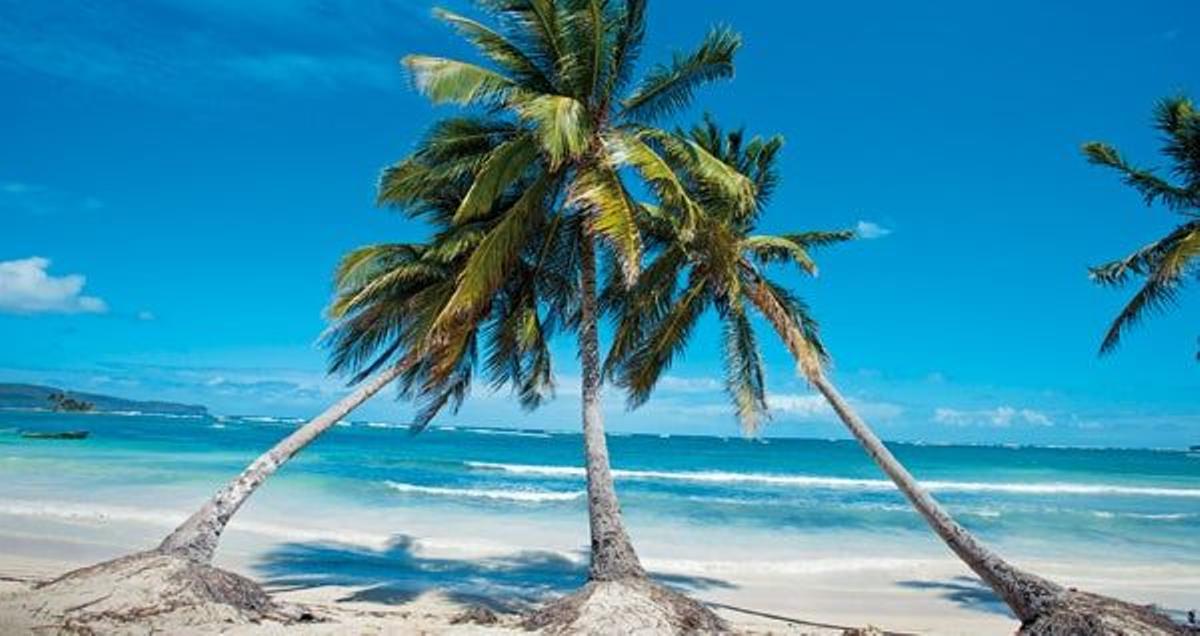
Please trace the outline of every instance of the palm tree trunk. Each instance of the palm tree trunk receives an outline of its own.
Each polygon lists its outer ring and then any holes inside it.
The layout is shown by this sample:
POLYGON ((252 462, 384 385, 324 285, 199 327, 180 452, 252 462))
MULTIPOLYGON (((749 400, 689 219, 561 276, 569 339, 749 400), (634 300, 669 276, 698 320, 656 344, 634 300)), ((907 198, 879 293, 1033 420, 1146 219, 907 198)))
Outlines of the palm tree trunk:
POLYGON ((408 366, 407 359, 379 374, 333 405, 325 411, 292 433, 254 461, 236 478, 219 491, 201 508, 164 539, 157 549, 160 552, 178 555, 200 563, 211 562, 221 534, 231 517, 265 480, 273 474, 287 461, 323 433, 405 371, 408 366))
POLYGON ((1059 585, 1015 567, 984 546, 970 533, 953 519, 939 503, 923 488, 854 411, 847 402, 821 372, 808 379, 828 401, 843 422, 875 462, 888 476, 951 550, 998 593, 1022 622, 1030 621, 1043 613, 1049 603, 1064 591, 1059 585))
POLYGON ((1062 593, 1063 589, 1055 583, 1016 568, 988 549, 953 519, 929 493, 920 485, 855 412, 825 376, 816 357, 804 336, 784 307, 780 305, 761 283, 747 286, 748 296, 775 329, 797 361, 800 371, 826 399, 843 422, 872 458, 954 553, 974 571, 999 595, 1022 622, 1027 622, 1042 614, 1048 605, 1062 593))
POLYGON ((595 581, 609 581, 630 578, 642 578, 646 576, 623 524, 610 467, 600 402, 601 389, 596 298, 596 267, 593 237, 585 232, 581 240, 581 320, 579 342, 582 373, 582 412, 589 520, 591 539, 591 562, 588 579, 595 581))

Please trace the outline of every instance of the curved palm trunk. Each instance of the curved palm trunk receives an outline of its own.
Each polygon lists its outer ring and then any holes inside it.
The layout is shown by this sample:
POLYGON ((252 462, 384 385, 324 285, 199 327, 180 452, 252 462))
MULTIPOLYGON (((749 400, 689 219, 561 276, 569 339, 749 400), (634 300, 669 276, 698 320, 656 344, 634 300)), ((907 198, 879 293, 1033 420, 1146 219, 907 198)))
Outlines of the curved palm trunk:
POLYGON ((160 552, 178 555, 200 563, 210 562, 217 547, 220 536, 231 517, 265 480, 273 474, 288 460, 348 414, 404 372, 407 367, 405 360, 373 378, 292 433, 254 461, 236 478, 221 489, 202 507, 164 539, 157 549, 160 552))
POLYGON ((915 479, 854 411, 822 373, 808 379, 828 401, 843 422, 864 448, 868 454, 885 473, 953 552, 998 593, 1022 622, 1027 622, 1042 614, 1050 603, 1064 591, 1059 585, 1013 566, 982 544, 969 532, 954 520, 947 512, 915 479))
POLYGON ((839 417, 873 460, 881 468, 951 550, 975 572, 999 595, 1022 622, 1029 622, 1039 615, 1064 591, 1059 585, 1015 567, 984 546, 970 533, 953 519, 939 503, 925 490, 884 445, 827 379, 806 340, 784 310, 759 283, 748 287, 748 295, 780 335, 789 350, 797 360, 803 374, 828 401, 839 417))
POLYGON ((588 579, 595 581, 609 581, 633 577, 642 579, 646 576, 623 524, 610 467, 600 402, 601 389, 596 298, 596 268, 593 237, 585 233, 581 240, 581 320, 579 342, 582 373, 582 411, 589 521, 591 540, 591 562, 588 579))

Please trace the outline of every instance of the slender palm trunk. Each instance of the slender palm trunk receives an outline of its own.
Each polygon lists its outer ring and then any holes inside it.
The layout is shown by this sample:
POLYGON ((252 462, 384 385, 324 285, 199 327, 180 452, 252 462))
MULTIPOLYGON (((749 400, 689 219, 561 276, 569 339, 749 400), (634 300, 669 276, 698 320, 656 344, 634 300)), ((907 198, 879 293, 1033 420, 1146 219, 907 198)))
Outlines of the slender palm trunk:
POLYGON ((980 543, 975 537, 953 519, 939 503, 920 485, 855 412, 825 376, 807 341, 783 308, 773 298, 761 284, 747 286, 747 292, 752 301, 773 326, 797 361, 801 371, 830 404, 839 417, 872 458, 954 553, 974 571, 999 595, 1022 622, 1027 622, 1042 614, 1048 604, 1058 597, 1063 590, 1057 584, 1014 567, 980 543))
POLYGON ((581 239, 581 320, 579 342, 582 373, 582 411, 589 520, 591 539, 591 562, 588 579, 595 581, 609 581, 630 578, 642 578, 646 576, 623 524, 610 467, 600 402, 601 384, 597 325, 596 286, 596 267, 593 237, 586 233, 581 239))
POLYGON ((998 593, 1022 622, 1027 622, 1042 614, 1048 604, 1063 591, 1059 585, 1015 567, 984 546, 970 533, 953 519, 939 503, 922 487, 853 410, 841 395, 821 372, 808 379, 828 401, 840 418, 874 461, 888 476, 951 550, 998 593))
POLYGON ((319 436, 397 377, 403 373, 408 365, 403 361, 377 375, 319 415, 292 433, 254 461, 237 477, 216 493, 206 504, 172 532, 158 547, 158 551, 182 556, 196 562, 207 563, 211 562, 221 534, 231 517, 265 480, 273 474, 287 461, 319 436))

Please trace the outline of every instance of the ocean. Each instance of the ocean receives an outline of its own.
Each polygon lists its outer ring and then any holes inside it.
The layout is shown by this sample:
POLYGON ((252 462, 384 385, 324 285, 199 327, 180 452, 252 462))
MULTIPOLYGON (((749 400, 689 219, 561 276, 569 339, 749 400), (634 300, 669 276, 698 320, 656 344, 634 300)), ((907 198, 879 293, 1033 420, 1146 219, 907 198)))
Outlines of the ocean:
MULTIPOLYGON (((233 522, 228 537, 258 533, 274 546, 272 556, 256 558, 258 571, 286 578, 299 560, 312 559, 307 576, 338 565, 347 582, 368 582, 378 563, 320 551, 337 542, 378 557, 409 536, 488 550, 555 548, 581 563, 587 541, 580 433, 438 425, 414 436, 403 425, 354 421, 340 424, 279 471, 233 522)), ((711 561, 710 574, 741 566, 801 571, 947 554, 896 490, 853 441, 618 434, 608 438, 618 490, 635 542, 656 556, 650 566, 711 561)), ((1200 565, 1200 456, 1183 450, 963 446, 891 444, 896 455, 962 523, 1006 555, 1028 560, 1146 566, 1168 563, 1194 573, 1200 565)), ((16 536, 33 517, 69 524, 97 525, 113 520, 149 525, 146 537, 159 536, 300 422, 293 419, 265 417, 190 418, 127 414, 62 414, 0 411, 0 532, 16 536), (88 429, 92 436, 82 441, 31 440, 19 437, 20 430, 88 429)), ((564 589, 582 569, 555 570, 564 589)), ((555 586, 544 576, 522 582, 546 590, 555 586)))

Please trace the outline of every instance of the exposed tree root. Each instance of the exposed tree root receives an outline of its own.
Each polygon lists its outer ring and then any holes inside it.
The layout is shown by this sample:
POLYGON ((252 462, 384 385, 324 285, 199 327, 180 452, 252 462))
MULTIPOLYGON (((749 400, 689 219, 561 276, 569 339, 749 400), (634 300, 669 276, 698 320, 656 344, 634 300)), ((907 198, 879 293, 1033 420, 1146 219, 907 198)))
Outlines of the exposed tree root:
POLYGON ((17 633, 39 631, 74 634, 172 632, 205 626, 257 623, 267 619, 290 623, 300 614, 276 605, 259 585, 244 577, 181 557, 155 552, 143 552, 73 571, 29 591, 0 600, 0 614, 16 624, 0 625, 0 633, 10 629, 17 633))
POLYGON ((1115 599, 1073 589, 1066 590, 1035 619, 1023 625, 1017 633, 1024 636, 1175 636, 1179 635, 1196 636, 1200 632, 1177 623, 1167 616, 1150 606, 1140 606, 1115 599))
POLYGON ((720 634, 729 632, 726 622, 702 604, 679 593, 642 578, 630 578, 613 581, 591 581, 577 592, 552 602, 527 616, 523 623, 525 628, 541 630, 548 634, 608 635, 613 634, 720 634))

